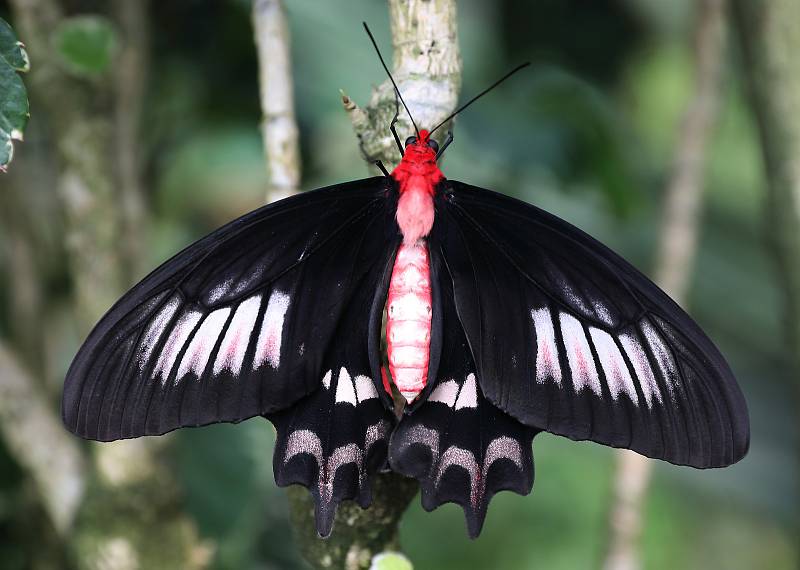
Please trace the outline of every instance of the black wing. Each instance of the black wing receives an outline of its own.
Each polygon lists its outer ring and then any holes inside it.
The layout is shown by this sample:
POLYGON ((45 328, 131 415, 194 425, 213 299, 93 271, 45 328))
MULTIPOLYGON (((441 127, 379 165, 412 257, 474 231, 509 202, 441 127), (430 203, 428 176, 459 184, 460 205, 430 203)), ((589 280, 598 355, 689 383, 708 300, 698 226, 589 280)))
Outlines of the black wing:
POLYGON ((499 491, 508 490, 524 495, 530 492, 533 482, 533 465, 531 441, 536 430, 524 425, 500 410, 485 398, 476 377, 476 366, 455 309, 451 281, 436 251, 431 251, 432 280, 443 322, 441 330, 434 324, 434 336, 441 336, 441 343, 435 342, 432 352, 438 355, 438 363, 425 393, 407 411, 391 437, 389 460, 394 471, 419 480, 422 492, 422 506, 429 511, 444 503, 453 502, 459 504, 465 513, 469 535, 473 538, 479 535, 491 497, 499 491))
MULTIPOLYGON (((328 187, 261 208, 234 221, 192 245, 159 267, 115 304, 92 331, 70 367, 65 384, 62 409, 65 425, 73 432, 88 439, 107 440, 165 433, 178 427, 239 420, 280 411, 313 392, 321 384, 325 367, 343 344, 361 347, 358 363, 368 359, 369 339, 349 339, 337 330, 345 312, 358 309, 361 313, 347 318, 372 318, 363 301, 354 305, 356 293, 379 296, 399 238, 393 218, 396 207, 396 191, 386 178, 379 177, 328 187)), ((375 371, 359 370, 376 379, 375 371)))
POLYGON ((749 443, 749 423, 745 401, 727 363, 710 340, 676 303, 641 273, 596 240, 567 223, 529 204, 483 189, 448 180, 437 195, 435 224, 430 247, 439 248, 453 280, 456 309, 475 359, 479 383, 486 398, 524 424, 578 440, 591 440, 616 447, 629 448, 647 456, 697 467, 713 467, 731 464, 745 456, 749 443))
POLYGON ((308 488, 315 500, 317 532, 322 536, 329 536, 338 504, 342 500, 356 500, 363 509, 371 502, 370 478, 386 464, 388 440, 396 421, 392 408, 384 405, 385 392, 372 380, 380 377, 379 341, 382 315, 390 274, 388 270, 377 288, 368 283, 354 291, 337 326, 335 338, 323 358, 323 370, 318 387, 315 391, 286 410, 267 416, 276 427, 277 435, 273 464, 276 482, 280 486, 300 484, 308 488), (370 350, 370 341, 375 344, 370 350))

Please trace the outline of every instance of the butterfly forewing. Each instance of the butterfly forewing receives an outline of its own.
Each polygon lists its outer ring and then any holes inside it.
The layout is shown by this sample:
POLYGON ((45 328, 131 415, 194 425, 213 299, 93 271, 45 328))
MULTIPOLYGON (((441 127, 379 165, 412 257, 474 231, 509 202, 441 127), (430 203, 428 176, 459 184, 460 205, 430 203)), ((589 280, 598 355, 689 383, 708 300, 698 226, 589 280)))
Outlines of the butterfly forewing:
MULTIPOLYGON (((261 209, 239 218, 177 254, 128 292, 96 326, 74 360, 67 377, 62 409, 66 425, 77 434, 92 439, 106 440, 164 433, 177 427, 243 419, 284 409, 319 386, 325 351, 356 288, 378 291, 398 235, 393 219, 395 192, 385 178, 373 178, 318 190, 261 209)), ((366 344, 367 338, 352 340, 366 344)))
POLYGON ((487 398, 524 424, 575 439, 589 439, 612 446, 629 448, 648 456, 698 467, 723 466, 737 461, 746 453, 749 437, 745 402, 728 366, 712 342, 672 300, 632 266, 580 230, 532 206, 489 191, 450 181, 439 195, 432 247, 438 246, 453 278, 455 303, 476 361, 479 381, 487 398))

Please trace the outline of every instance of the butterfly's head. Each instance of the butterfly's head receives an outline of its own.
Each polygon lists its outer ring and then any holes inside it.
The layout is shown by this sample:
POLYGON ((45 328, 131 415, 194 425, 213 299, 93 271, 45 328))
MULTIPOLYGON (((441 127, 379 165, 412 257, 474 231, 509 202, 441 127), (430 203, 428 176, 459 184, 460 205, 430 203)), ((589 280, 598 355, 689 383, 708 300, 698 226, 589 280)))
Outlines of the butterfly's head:
POLYGON ((405 142, 405 151, 404 160, 410 162, 419 164, 430 163, 435 163, 439 147, 437 141, 431 138, 429 131, 423 129, 419 131, 419 136, 410 136, 405 142))

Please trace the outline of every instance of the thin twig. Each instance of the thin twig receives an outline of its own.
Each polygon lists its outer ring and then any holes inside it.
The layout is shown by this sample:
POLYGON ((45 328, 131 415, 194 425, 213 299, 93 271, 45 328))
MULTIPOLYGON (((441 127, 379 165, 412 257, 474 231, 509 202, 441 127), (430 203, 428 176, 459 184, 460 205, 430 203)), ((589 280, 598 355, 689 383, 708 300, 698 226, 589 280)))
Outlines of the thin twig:
MULTIPOLYGON (((694 36, 694 92, 687 105, 676 144, 674 160, 665 193, 665 204, 660 231, 655 276, 659 285, 679 303, 685 301, 697 247, 702 205, 704 169, 706 160, 706 153, 716 120, 720 91, 725 29, 724 24, 725 0, 703 0, 698 3, 694 36)), ((604 567, 608 570, 634 570, 642 567, 639 541, 643 525, 643 510, 651 473, 651 461, 630 451, 619 451, 617 457, 617 470, 609 522, 610 538, 604 567)))
POLYGON ((122 46, 114 72, 114 112, 115 142, 120 216, 122 224, 120 252, 123 262, 123 278, 126 284, 132 283, 141 276, 142 270, 145 228, 145 207, 144 192, 141 179, 141 147, 140 126, 147 82, 148 43, 148 25, 147 2, 143 0, 114 0, 113 8, 122 37, 122 46))
POLYGON ((298 129, 294 109, 290 38, 284 7, 281 0, 255 0, 253 4, 253 23, 258 56, 262 121, 262 134, 265 156, 270 182, 265 201, 270 202, 284 198, 298 191, 301 172, 298 129))
MULTIPOLYGON (((767 182, 767 227, 784 300, 783 318, 789 352, 793 357, 796 371, 800 371, 800 73, 796 59, 800 46, 800 4, 795 0, 732 0, 735 27, 742 52, 752 111, 756 120, 767 182)), ((795 372, 796 405, 800 405, 800 373, 795 372)), ((796 487, 800 493, 800 479, 796 487)))

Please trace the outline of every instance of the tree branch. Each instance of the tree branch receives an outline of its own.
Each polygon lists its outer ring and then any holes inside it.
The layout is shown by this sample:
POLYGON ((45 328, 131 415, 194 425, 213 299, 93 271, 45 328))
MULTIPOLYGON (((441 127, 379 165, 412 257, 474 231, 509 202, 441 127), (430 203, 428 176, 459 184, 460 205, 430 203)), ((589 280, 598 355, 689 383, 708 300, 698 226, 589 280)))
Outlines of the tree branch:
MULTIPOLYGON (((767 212, 769 237, 776 262, 785 305, 783 315, 789 350, 793 356, 796 369, 800 371, 800 73, 795 59, 800 48, 800 4, 794 0, 732 0, 734 21, 745 64, 745 74, 748 85, 752 111, 755 117, 760 140, 767 183, 767 212)), ((800 404, 800 380, 795 385, 797 400, 800 404)))
MULTIPOLYGON (((419 128, 431 128, 456 109, 461 83, 461 62, 457 33, 456 5, 454 0, 389 0, 394 64, 392 73, 419 128)), ((343 105, 350 117, 362 151, 369 162, 380 160, 388 166, 398 164, 400 157, 388 127, 396 110, 396 97, 390 81, 386 79, 374 91, 367 107, 363 109, 343 93, 343 105)), ((402 105, 397 126, 402 140, 414 133, 412 125, 402 105)), ((440 131, 445 132, 450 125, 444 125, 440 131)), ((380 66, 374 67, 380 74, 380 66)))
POLYGON ((95 107, 105 86, 88 85, 68 77, 60 68, 51 35, 63 18, 60 4, 54 0, 12 0, 16 22, 33 61, 31 73, 31 95, 47 113, 49 122, 53 127, 60 164, 58 194, 67 222, 65 242, 73 272, 78 314, 83 330, 87 330, 115 300, 121 290, 120 268, 116 256, 118 217, 115 201, 113 175, 109 168, 112 145, 110 127, 104 109, 95 107))
MULTIPOLYGON (((389 0, 394 49, 394 75, 419 124, 429 126, 443 119, 455 109, 460 85, 461 65, 456 36, 456 10, 454 0, 389 0)), ((316 568, 368 568, 376 556, 399 547, 397 530, 400 518, 418 489, 416 481, 389 472, 374 477, 371 508, 364 510, 350 502, 340 504, 332 536, 323 542, 315 532, 313 500, 305 489, 293 487, 288 490, 292 522, 303 556, 316 568)), ((262 128, 266 158, 271 178, 268 199, 276 199, 297 190, 300 172, 297 128, 294 117, 289 39, 284 8, 280 0, 255 0, 253 8, 255 39, 258 50, 263 121, 262 128)), ((394 164, 399 158, 388 128, 395 111, 395 96, 388 79, 374 92, 368 108, 362 110, 344 94, 343 101, 364 152, 369 159, 394 164)), ((400 132, 413 132, 406 114, 398 124, 400 132)))
POLYGON ((796 59, 800 45, 800 4, 794 0, 734 0, 732 4, 735 25, 744 60, 752 111, 755 117, 761 144, 765 172, 768 184, 768 228, 782 283, 786 309, 783 313, 791 352, 800 361, 800 244, 800 77, 796 59))
MULTIPOLYGON (((59 163, 58 196, 65 215, 66 246, 80 330, 87 331, 122 293, 124 280, 121 259, 119 196, 115 191, 114 154, 111 97, 113 93, 107 76, 91 82, 72 77, 62 69, 50 35, 63 20, 61 4, 56 0, 13 0, 12 5, 19 30, 34 63, 31 75, 32 94, 52 126, 59 163)), ((138 440, 93 445, 94 470, 88 480, 87 489, 69 545, 76 550, 76 561, 81 568, 100 568, 109 566, 199 568, 207 565, 210 557, 208 547, 199 540, 193 523, 181 510, 180 495, 173 474, 158 461, 155 450, 168 440, 138 440), (108 476, 107 465, 113 465, 116 477, 108 476), (142 472, 154 475, 146 480, 135 476, 142 472)), ((28 439, 28 446, 42 445, 49 452, 52 442, 38 437, 28 439)))
POLYGON ((253 4, 253 23, 258 56, 262 121, 262 134, 265 156, 270 182, 266 198, 267 202, 278 200, 296 193, 299 187, 301 170, 299 146, 299 135, 294 108, 290 42, 290 36, 282 0, 255 0, 253 4))
MULTIPOLYGON (((687 105, 676 144, 674 159, 664 198, 665 202, 660 232, 655 274, 656 281, 677 303, 685 302, 697 246, 702 206, 703 181, 706 153, 716 120, 725 42, 725 0, 702 0, 697 4, 694 37, 694 92, 687 105)), ((617 467, 609 522, 610 536, 604 567, 608 570, 632 570, 642 567, 639 542, 643 524, 643 510, 651 473, 651 460, 630 451, 620 450, 617 454, 617 467)))
POLYGON ((122 223, 120 253, 122 258, 123 280, 125 284, 132 284, 142 275, 143 251, 146 219, 144 193, 141 178, 141 161, 140 126, 147 82, 148 52, 148 24, 147 3, 143 0, 114 0, 112 6, 122 37, 122 45, 113 77, 114 101, 114 127, 120 217, 122 223))
POLYGON ((0 430, 9 448, 19 463, 30 472, 45 508, 57 531, 63 536, 68 533, 83 496, 85 466, 82 454, 76 440, 65 431, 46 397, 4 344, 0 343, 0 430))

